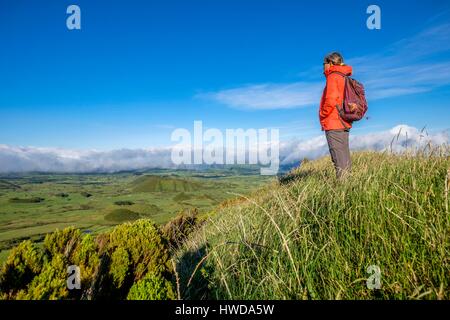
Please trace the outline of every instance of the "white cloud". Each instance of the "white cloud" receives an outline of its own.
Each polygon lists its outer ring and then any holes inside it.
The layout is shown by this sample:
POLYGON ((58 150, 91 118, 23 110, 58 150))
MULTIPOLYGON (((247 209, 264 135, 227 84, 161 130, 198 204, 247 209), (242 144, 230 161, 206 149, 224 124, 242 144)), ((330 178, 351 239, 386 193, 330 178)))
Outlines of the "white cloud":
POLYGON ((123 149, 108 151, 82 150, 73 150, 54 148, 20 147, 16 147, 4 145, 0 145, 0 172, 28 172, 32 171, 41 172, 71 172, 75 173, 94 172, 114 172, 147 168, 165 168, 172 167, 170 159, 170 148, 138 149, 133 150, 127 149, 123 149))
MULTIPOLYGON (((366 88, 368 101, 430 91, 438 87, 450 84, 450 61, 446 60, 440 61, 436 59, 435 54, 450 51, 450 24, 443 24, 431 27, 411 37, 400 40, 379 53, 348 59, 347 64, 352 65, 357 79, 363 82, 366 88)), ((316 75, 321 75, 321 70, 315 67, 308 71, 300 73, 304 79, 317 79, 308 81, 289 83, 267 83, 246 85, 241 87, 201 94, 196 97, 209 99, 234 108, 255 110, 280 109, 305 107, 319 104, 321 94, 325 81, 318 81, 316 75)))
MULTIPOLYGON (((0 173, 17 172, 61 172, 76 173, 99 172, 114 172, 130 170, 153 168, 174 168, 171 158, 171 147, 144 149, 123 149, 108 151, 82 150, 74 150, 54 148, 19 147, 0 145, 0 173)), ((448 132, 443 131, 432 134, 427 134, 416 128, 405 125, 398 125, 390 130, 361 135, 351 135, 350 145, 352 150, 373 150, 380 151, 391 148, 395 151, 402 151, 408 148, 415 148, 423 146, 430 142, 436 145, 449 144, 448 132)), ((280 142, 280 163, 285 164, 295 163, 304 158, 314 159, 328 154, 328 148, 324 134, 310 139, 304 140, 299 139, 280 142)))
MULTIPOLYGON (((378 151, 391 150, 394 152, 401 152, 408 149, 411 150, 424 147, 429 143, 438 146, 449 143, 449 136, 447 131, 442 131, 432 134, 428 134, 426 130, 422 130, 406 125, 399 125, 389 130, 360 135, 350 134, 350 147, 352 151, 361 150, 369 150, 378 151)), ((304 158, 313 159, 329 154, 328 147, 325 136, 323 135, 307 140, 301 140, 299 139, 281 143, 280 154, 282 164, 289 164, 297 162, 304 158)))
POLYGON ((234 108, 251 109, 280 109, 293 108, 307 106, 317 103, 317 99, 320 95, 323 89, 323 84, 319 83, 296 82, 287 84, 268 84, 252 85, 239 88, 225 90, 214 93, 210 93, 198 95, 198 97, 211 99, 234 108))

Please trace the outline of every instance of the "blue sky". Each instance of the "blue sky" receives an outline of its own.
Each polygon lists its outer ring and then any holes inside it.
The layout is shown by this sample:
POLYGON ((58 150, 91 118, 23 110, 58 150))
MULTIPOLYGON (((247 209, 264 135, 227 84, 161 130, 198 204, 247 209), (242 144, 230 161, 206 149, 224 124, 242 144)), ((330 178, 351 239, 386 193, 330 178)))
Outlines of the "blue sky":
POLYGON ((171 145, 170 134, 176 128, 192 129, 194 120, 202 120, 205 127, 226 128, 279 128, 282 139, 300 138, 305 139, 321 135, 317 116, 320 93, 324 80, 321 71, 323 56, 330 51, 339 50, 354 68, 354 76, 366 84, 369 101, 369 119, 355 124, 354 132, 358 134, 387 130, 399 124, 436 131, 449 129, 450 120, 450 3, 446 1, 282 1, 245 0, 187 1, 107 1, 79 0, 37 1, 3 0, 0 4, 0 145, 109 150, 123 148, 145 148, 171 145), (371 3, 381 6, 382 30, 366 29, 366 9, 371 3), (81 7, 81 30, 66 29, 66 9, 72 3, 81 7))

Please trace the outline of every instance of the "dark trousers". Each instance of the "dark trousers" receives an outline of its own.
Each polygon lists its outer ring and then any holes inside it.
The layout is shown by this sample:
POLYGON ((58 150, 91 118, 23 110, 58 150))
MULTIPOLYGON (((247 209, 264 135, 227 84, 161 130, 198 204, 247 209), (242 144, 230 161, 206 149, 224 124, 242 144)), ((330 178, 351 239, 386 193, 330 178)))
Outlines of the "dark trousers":
POLYGON ((349 146, 349 130, 330 130, 325 132, 332 161, 336 170, 337 177, 340 178, 347 172, 350 172, 351 168, 351 160, 349 146))

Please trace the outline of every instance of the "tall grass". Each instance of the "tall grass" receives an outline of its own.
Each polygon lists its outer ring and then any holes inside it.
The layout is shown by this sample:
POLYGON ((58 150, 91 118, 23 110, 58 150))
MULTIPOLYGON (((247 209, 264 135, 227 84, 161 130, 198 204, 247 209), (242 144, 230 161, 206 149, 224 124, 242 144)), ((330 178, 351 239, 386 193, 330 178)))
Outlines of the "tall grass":
POLYGON ((220 209, 204 226, 177 254, 179 272, 181 277, 183 298, 252 299, 450 299, 450 218, 448 206, 449 200, 450 161, 448 146, 420 153, 395 155, 390 153, 360 152, 352 154, 353 170, 344 182, 337 180, 329 157, 304 163, 285 177, 236 204, 220 209), (371 275, 366 269, 372 265, 379 266, 381 273, 381 289, 369 289, 366 282, 371 275))

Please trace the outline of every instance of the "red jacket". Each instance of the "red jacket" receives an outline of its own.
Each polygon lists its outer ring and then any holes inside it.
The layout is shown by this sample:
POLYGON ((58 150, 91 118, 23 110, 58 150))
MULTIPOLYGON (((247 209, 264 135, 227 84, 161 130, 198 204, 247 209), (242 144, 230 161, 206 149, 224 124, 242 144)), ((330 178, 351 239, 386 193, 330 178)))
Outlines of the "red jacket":
POLYGON ((343 121, 347 128, 351 128, 351 124, 340 119, 336 106, 337 105, 341 106, 343 101, 345 81, 345 78, 341 75, 335 73, 331 74, 333 72, 337 71, 345 74, 349 76, 352 75, 352 67, 345 65, 342 66, 338 65, 334 65, 324 72, 326 79, 326 86, 323 92, 320 104, 319 117, 322 129, 326 131, 328 130, 345 129, 342 123, 343 121))

